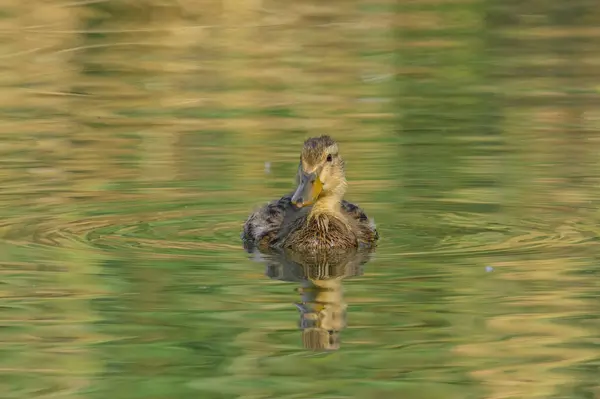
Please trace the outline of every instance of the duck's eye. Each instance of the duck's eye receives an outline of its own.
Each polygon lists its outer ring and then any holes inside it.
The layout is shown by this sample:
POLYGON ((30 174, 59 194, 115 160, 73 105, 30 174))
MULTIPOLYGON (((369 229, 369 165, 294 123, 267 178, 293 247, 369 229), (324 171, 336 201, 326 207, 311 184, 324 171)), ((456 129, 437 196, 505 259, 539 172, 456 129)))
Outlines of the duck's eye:
POLYGON ((333 155, 329 154, 327 156, 327 162, 331 162, 332 160, 332 156, 333 155))

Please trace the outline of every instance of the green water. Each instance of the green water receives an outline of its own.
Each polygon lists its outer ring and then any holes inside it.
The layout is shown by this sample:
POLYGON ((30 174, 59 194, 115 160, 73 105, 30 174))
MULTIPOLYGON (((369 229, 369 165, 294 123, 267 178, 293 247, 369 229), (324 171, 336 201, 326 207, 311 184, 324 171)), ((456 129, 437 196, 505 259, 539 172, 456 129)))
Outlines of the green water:
POLYGON ((365 1, 202 1, 52 1, 4 2, 0 7, 0 167, 0 399, 319 398, 600 398, 598 200, 600 192, 600 9, 593 1, 365 1), (291 190, 302 140, 326 132, 338 140, 349 180, 348 200, 361 205, 376 222, 381 237, 377 251, 368 263, 312 276, 297 265, 245 254, 238 233, 252 209, 291 190), (332 351, 310 351, 297 304, 321 291, 332 293, 331 306, 346 314, 332 351))

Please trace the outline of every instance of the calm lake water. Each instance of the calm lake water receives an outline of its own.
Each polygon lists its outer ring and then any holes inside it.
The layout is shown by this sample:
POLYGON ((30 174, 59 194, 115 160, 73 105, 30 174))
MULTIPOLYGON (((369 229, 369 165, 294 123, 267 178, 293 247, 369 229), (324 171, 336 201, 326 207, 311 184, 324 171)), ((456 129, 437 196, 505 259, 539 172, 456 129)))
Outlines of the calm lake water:
POLYGON ((599 234, 600 155, 600 9, 594 0, 513 1, 256 1, 126 0, 122 1, 14 0, 0 4, 0 116, 0 308, 0 397, 4 399, 347 398, 481 399, 530 398, 600 398, 599 234), (376 220, 382 240, 370 259, 353 254, 324 268, 301 259, 263 258, 245 253, 238 235, 247 216, 256 207, 291 190, 303 139, 327 133, 339 141, 349 180, 348 200, 358 203, 376 220), (310 330, 316 319, 304 307, 321 298, 330 313, 331 338, 310 330))

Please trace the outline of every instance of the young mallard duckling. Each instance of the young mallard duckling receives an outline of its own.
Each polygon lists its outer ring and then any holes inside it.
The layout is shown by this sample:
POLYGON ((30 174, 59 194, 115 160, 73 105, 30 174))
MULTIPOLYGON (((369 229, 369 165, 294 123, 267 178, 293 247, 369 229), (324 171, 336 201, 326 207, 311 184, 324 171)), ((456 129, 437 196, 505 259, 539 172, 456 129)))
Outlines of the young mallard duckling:
POLYGON ((327 135, 306 140, 302 150, 296 179, 297 187, 295 192, 269 203, 249 216, 244 226, 242 238, 247 249, 257 247, 264 250, 270 248, 288 248, 298 251, 307 251, 338 248, 369 247, 374 246, 379 237, 374 224, 368 220, 366 215, 358 206, 343 200, 347 185, 344 169, 344 162, 338 152, 338 144, 327 135))

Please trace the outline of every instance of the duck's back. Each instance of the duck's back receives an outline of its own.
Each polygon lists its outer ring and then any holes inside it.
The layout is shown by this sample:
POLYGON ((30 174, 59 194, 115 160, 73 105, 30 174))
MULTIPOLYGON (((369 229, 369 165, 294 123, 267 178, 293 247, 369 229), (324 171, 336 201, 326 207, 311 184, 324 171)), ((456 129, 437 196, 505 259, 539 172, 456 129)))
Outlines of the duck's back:
POLYGON ((356 224, 356 229, 358 237, 359 246, 372 246, 377 241, 379 237, 374 220, 369 220, 366 214, 359 206, 344 200, 342 200, 341 204, 343 212, 356 224))
POLYGON ((242 236, 245 248, 250 249, 254 247, 264 248, 268 248, 275 239, 281 230, 285 220, 293 214, 294 208, 291 202, 291 195, 287 195, 277 200, 272 201, 254 212, 250 215, 244 225, 242 236))
POLYGON ((245 224, 242 236, 246 248, 254 247, 265 248, 276 246, 291 248, 297 250, 309 250, 331 248, 348 248, 374 245, 378 238, 378 234, 374 224, 368 220, 367 216, 358 206, 346 201, 341 202, 343 220, 332 215, 322 214, 308 218, 310 208, 296 209, 291 203, 291 195, 269 203, 250 215, 245 224))

